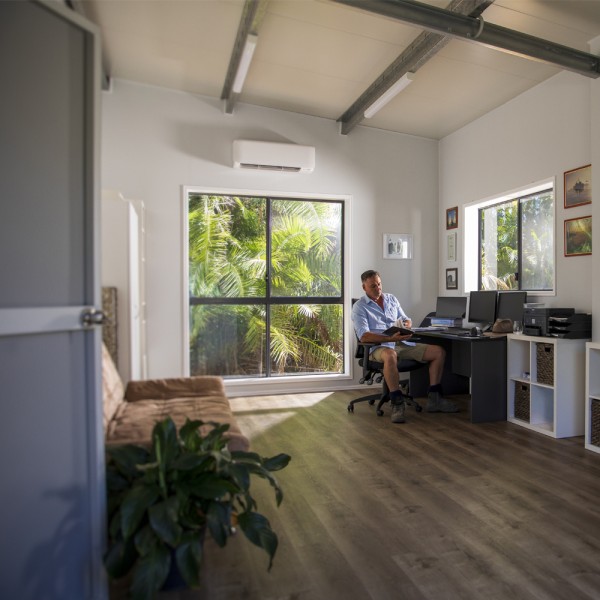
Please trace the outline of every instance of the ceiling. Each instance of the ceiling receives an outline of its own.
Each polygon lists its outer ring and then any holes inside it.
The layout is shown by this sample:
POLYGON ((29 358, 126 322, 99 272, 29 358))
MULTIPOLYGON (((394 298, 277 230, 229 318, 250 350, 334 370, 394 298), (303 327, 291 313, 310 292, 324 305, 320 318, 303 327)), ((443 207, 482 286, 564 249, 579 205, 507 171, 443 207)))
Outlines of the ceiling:
MULTIPOLYGON (((421 27, 329 0, 262 0, 265 8, 256 31, 258 42, 242 92, 236 101, 330 119, 337 121, 397 57, 423 32, 421 27)), ((82 0, 74 5, 101 29, 105 71, 111 77, 221 98, 246 0, 82 0)), ((507 53, 470 40, 453 39, 416 70, 412 83, 371 118, 360 120, 360 125, 435 139, 440 139, 561 71, 560 67, 507 53)), ((588 42, 600 34, 600 0, 495 0, 483 13, 484 21, 588 53, 588 42)), ((444 10, 449 0, 429 0, 425 3, 444 10)))

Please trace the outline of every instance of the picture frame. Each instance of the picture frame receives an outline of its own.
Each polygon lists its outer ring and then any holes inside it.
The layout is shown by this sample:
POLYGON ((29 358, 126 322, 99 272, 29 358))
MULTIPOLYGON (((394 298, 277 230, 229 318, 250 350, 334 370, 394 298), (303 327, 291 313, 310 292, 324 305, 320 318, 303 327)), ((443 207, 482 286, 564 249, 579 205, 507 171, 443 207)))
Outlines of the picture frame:
POLYGON ((566 209, 592 203, 591 170, 591 164, 564 172, 564 208, 566 209))
POLYGON ((564 257, 588 255, 592 254, 592 215, 564 220, 564 257))
POLYGON ((458 227, 458 207, 454 207, 446 210, 446 229, 454 229, 458 227))
POLYGON ((413 237, 411 234, 395 233, 383 233, 383 259, 396 259, 405 260, 413 258, 413 237))
POLYGON ((446 268, 446 290, 454 290, 458 289, 458 268, 446 268))
POLYGON ((447 235, 447 258, 448 262, 456 262, 456 254, 457 232, 452 232, 447 235))

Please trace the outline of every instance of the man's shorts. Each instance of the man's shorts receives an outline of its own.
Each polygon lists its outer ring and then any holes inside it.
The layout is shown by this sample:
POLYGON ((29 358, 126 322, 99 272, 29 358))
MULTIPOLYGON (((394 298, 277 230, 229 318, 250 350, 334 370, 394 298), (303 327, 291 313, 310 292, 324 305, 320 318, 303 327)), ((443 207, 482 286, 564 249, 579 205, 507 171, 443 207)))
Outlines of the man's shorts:
MULTIPOLYGON (((427 348, 427 344, 422 344, 418 343, 413 346, 409 346, 401 343, 396 345, 394 349, 396 352, 399 360, 404 360, 409 359, 421 362, 427 362, 423 360, 423 356, 427 348)), ((381 352, 383 349, 389 347, 377 347, 371 354, 371 358, 376 361, 381 362, 381 352)))

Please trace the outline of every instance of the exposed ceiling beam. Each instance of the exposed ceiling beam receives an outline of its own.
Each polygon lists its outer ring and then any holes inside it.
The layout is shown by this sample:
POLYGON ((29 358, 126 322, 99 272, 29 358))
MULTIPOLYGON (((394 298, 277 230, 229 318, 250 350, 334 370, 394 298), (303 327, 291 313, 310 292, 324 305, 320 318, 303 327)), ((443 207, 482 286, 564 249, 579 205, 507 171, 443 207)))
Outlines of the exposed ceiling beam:
POLYGON ((445 35, 486 45, 502 51, 547 63, 589 77, 596 78, 600 76, 600 57, 539 38, 489 23, 484 22, 483 18, 477 18, 461 15, 412 0, 371 0, 367 3, 362 0, 333 0, 333 1, 416 25, 425 29, 441 33, 445 35))
MULTIPOLYGON (((380 97, 397 81, 408 72, 414 73, 433 56, 441 50, 450 40, 448 36, 427 31, 420 34, 383 72, 337 120, 341 125, 340 130, 341 134, 346 135, 363 120, 365 111, 376 99, 380 97)), ((486 8, 492 4, 495 0, 454 0, 448 5, 447 10, 473 17, 479 17, 486 8)))
POLYGON ((246 0, 240 21, 223 88, 220 99, 225 100, 225 109, 226 113, 231 114, 235 104, 240 94, 233 91, 233 84, 242 58, 248 35, 256 35, 261 21, 264 16, 269 0, 246 0))

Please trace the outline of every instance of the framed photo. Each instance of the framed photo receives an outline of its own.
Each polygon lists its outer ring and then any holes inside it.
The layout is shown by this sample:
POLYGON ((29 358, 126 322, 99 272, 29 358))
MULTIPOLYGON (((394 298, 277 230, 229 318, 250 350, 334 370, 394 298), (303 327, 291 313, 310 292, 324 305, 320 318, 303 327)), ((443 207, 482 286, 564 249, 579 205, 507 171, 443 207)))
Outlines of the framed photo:
POLYGON ((458 207, 454 207, 446 210, 446 229, 453 229, 458 227, 458 207))
POLYGON ((409 234, 403 234, 383 233, 383 259, 413 259, 413 236, 409 234))
POLYGON ((588 255, 592 254, 592 217, 590 216, 569 219, 564 221, 564 256, 573 256, 588 255))
POLYGON ((451 233, 447 234, 447 260, 450 262, 456 262, 456 245, 457 235, 456 231, 451 233))
POLYGON ((582 167, 568 171, 564 173, 564 209, 578 206, 592 203, 591 176, 591 165, 587 165, 582 167))
POLYGON ((447 268, 446 271, 446 289, 451 290, 458 289, 458 268, 447 268))

